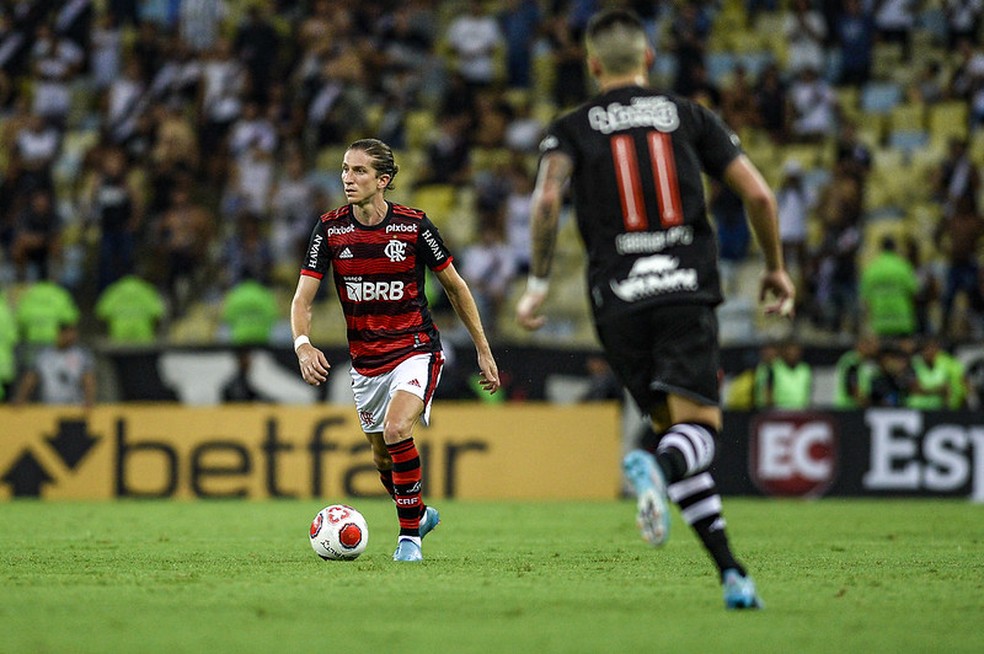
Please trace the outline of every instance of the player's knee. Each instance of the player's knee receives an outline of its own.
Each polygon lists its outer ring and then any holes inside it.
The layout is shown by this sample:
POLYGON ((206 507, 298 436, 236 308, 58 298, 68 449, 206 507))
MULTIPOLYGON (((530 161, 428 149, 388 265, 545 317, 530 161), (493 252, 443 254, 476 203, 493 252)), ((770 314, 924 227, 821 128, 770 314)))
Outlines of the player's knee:
POLYGON ((377 470, 382 471, 387 471, 392 469, 393 463, 392 458, 387 451, 380 452, 373 448, 373 461, 377 470))
POLYGON ((398 443, 411 437, 412 431, 413 421, 408 421, 389 419, 384 422, 384 441, 388 444, 398 443))

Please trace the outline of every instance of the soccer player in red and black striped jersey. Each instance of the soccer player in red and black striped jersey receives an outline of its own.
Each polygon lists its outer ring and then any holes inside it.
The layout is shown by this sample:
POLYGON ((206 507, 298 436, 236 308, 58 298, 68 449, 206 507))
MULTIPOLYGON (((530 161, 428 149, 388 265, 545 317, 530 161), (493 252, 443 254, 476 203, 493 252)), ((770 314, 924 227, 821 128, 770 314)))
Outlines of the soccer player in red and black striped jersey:
POLYGON ((421 561, 421 538, 438 524, 440 514, 421 500, 421 466, 412 431, 419 420, 427 425, 433 395, 439 381, 444 361, 439 333, 432 320, 424 293, 425 270, 433 271, 475 344, 482 388, 492 394, 500 387, 499 374, 470 289, 458 273, 439 233, 423 211, 389 202, 384 197, 398 171, 391 149, 379 139, 364 139, 351 143, 344 156, 341 175, 348 204, 323 214, 313 231, 291 307, 291 324, 302 377, 312 386, 326 382, 331 367, 324 353, 310 343, 311 309, 321 281, 330 267, 347 325, 355 402, 362 428, 372 446, 373 459, 381 480, 396 504, 400 529, 394 561, 421 561))
POLYGON ((639 498, 637 520, 644 538, 656 546, 664 543, 669 529, 666 496, 677 504, 719 569, 727 608, 758 608, 761 604, 751 578, 731 552, 715 481, 709 471, 722 418, 719 406, 717 325, 714 308, 721 300, 714 231, 707 218, 702 171, 724 181, 741 196, 767 265, 760 284, 762 297, 775 296, 767 311, 790 314, 795 291, 784 269, 778 240, 775 197, 755 166, 741 153, 738 138, 710 111, 684 98, 647 88, 647 71, 655 59, 641 22, 633 13, 614 9, 594 16, 586 31, 587 65, 602 90, 599 96, 553 122, 541 144, 541 160, 533 204, 531 277, 516 310, 519 323, 530 329, 540 328, 563 195, 570 181, 579 229, 588 254, 588 284, 596 329, 612 368, 661 435, 654 455, 637 449, 625 458, 624 469, 639 498))

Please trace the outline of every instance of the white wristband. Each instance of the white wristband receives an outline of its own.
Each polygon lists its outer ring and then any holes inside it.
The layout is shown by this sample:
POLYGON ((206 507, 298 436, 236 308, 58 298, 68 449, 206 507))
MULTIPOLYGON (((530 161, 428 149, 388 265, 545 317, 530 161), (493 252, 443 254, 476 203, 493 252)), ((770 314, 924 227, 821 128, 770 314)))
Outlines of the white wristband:
POLYGON ((531 275, 528 277, 526 290, 531 293, 540 294, 546 294, 549 288, 549 279, 545 277, 538 277, 531 275))
POLYGON ((294 340, 294 347, 295 353, 299 347, 304 344, 310 344, 310 340, 308 336, 303 334, 299 336, 294 340))

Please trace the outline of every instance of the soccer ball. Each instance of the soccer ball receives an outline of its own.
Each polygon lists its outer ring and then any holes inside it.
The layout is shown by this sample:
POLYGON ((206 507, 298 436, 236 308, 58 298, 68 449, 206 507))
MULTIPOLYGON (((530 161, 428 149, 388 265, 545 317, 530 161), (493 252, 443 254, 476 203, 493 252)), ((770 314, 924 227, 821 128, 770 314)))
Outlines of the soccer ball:
POLYGON ((353 560, 363 553, 367 546, 369 533, 366 520, 360 512, 348 505, 336 504, 323 508, 314 518, 310 527, 310 543, 316 554, 325 560, 353 560))

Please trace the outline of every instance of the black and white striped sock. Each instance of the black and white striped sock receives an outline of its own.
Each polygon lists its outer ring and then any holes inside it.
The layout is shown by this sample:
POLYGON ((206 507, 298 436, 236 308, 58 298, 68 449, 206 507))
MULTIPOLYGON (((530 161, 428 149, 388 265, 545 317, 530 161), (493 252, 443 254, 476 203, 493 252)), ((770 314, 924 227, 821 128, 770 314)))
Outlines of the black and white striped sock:
POLYGON ((662 434, 657 445, 656 457, 667 476, 667 482, 672 483, 698 474, 709 468, 714 459, 715 449, 716 430, 707 425, 696 423, 680 423, 674 425, 662 434))
POLYGON ((734 568, 744 575, 745 571, 731 551, 725 528, 726 524, 722 512, 722 501, 711 473, 706 471, 671 484, 667 488, 669 498, 679 506, 683 518, 693 529, 716 564, 720 573, 729 568, 734 568))

